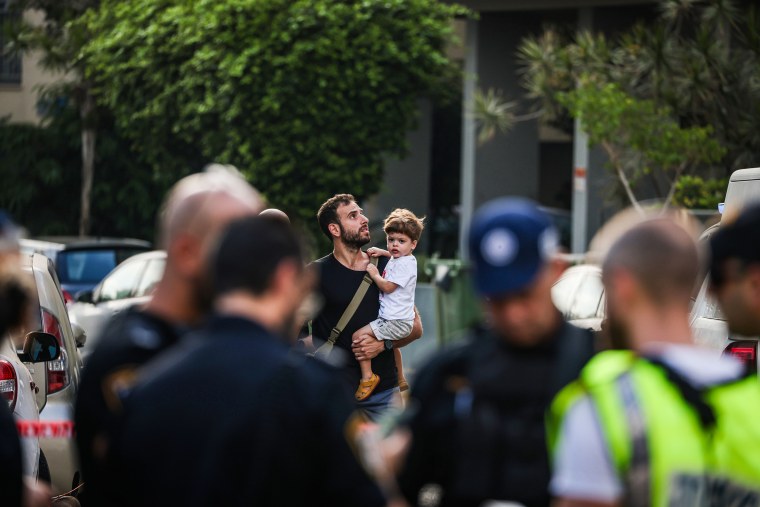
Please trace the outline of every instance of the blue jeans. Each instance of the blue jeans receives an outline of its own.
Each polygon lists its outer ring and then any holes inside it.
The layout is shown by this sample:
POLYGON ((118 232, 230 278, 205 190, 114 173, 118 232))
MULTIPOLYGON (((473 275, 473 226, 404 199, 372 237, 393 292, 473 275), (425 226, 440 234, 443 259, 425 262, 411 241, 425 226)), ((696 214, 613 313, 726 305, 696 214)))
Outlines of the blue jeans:
POLYGON ((400 392, 398 387, 374 393, 364 400, 358 402, 358 408, 362 410, 368 419, 372 422, 378 422, 383 415, 392 407, 395 395, 400 392))

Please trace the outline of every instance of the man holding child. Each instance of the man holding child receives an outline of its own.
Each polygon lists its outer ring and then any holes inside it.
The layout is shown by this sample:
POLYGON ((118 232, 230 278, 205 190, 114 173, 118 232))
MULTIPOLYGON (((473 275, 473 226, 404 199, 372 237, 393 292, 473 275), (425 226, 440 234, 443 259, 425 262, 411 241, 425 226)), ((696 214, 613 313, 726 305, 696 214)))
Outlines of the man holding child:
MULTIPOLYGON (((320 312, 312 321, 313 347, 318 347, 327 341, 362 284, 371 262, 371 257, 361 248, 370 242, 368 220, 352 195, 348 194, 337 194, 325 202, 318 211, 317 216, 321 230, 332 242, 334 251, 314 263, 321 273, 317 293, 323 298, 323 306, 320 312)), ((398 375, 393 351, 422 336, 422 324, 416 311, 411 332, 407 337, 396 340, 380 340, 369 334, 353 337, 357 331, 378 319, 380 307, 380 291, 375 283, 370 283, 353 314, 334 341, 334 346, 328 361, 341 366, 348 387, 353 391, 359 385, 362 375, 359 361, 371 360, 371 369, 379 378, 370 395, 357 403, 370 420, 376 420, 392 403, 398 390, 398 375)), ((383 273, 389 260, 387 256, 379 255, 376 271, 383 273)))

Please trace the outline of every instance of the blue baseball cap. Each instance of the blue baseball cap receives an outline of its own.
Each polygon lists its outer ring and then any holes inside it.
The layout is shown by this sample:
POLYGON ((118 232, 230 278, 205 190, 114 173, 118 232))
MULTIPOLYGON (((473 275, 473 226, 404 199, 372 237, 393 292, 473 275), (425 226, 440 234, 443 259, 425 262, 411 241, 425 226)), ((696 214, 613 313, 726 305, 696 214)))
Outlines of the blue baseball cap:
POLYGON ((518 292, 531 284, 547 261, 558 251, 559 240, 558 233, 548 215, 539 209, 536 204, 529 200, 520 198, 500 198, 486 203, 478 210, 473 218, 469 233, 469 250, 473 268, 475 289, 483 296, 505 296, 518 292))

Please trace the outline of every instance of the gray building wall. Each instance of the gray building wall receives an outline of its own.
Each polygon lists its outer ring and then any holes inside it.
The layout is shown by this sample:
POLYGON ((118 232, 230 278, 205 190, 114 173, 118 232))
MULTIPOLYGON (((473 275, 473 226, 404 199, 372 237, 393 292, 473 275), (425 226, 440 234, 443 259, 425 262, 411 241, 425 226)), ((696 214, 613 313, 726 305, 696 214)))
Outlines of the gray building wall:
MULTIPOLYGON (((536 199, 538 195, 539 179, 539 143, 537 122, 533 120, 516 124, 514 129, 506 134, 497 134, 495 138, 477 149, 475 165, 475 207, 493 198, 506 195, 518 195, 536 199)), ((494 89, 503 90, 505 97, 512 99, 522 97, 524 91, 520 88, 515 50, 523 37, 538 29, 537 17, 532 13, 518 13, 488 12, 481 14, 478 31, 478 87, 482 90, 494 89)))
MULTIPOLYGON (((381 225, 385 217, 395 208, 408 208, 420 217, 429 213, 430 205, 430 192, 432 136, 432 106, 429 100, 419 100, 417 129, 406 133, 410 153, 402 160, 388 156, 385 161, 385 174, 382 188, 376 196, 362 204, 370 221, 373 244, 385 244, 385 237, 381 225)), ((418 248, 421 252, 426 246, 426 236, 423 232, 418 248)))

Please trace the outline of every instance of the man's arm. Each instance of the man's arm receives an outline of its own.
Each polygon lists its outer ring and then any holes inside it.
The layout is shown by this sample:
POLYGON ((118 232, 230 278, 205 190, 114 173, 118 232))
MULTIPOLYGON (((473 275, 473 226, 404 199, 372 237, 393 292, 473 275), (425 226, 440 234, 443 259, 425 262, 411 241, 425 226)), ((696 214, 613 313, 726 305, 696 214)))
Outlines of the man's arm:
MULTIPOLYGON (((385 348, 385 341, 376 339, 369 336, 366 336, 361 339, 358 339, 352 343, 352 349, 358 361, 372 359, 381 353, 385 348)), ((422 336, 423 332, 423 328, 418 310, 415 305, 415 315, 413 327, 411 333, 406 337, 392 342, 394 348, 400 348, 405 346, 422 336)))

